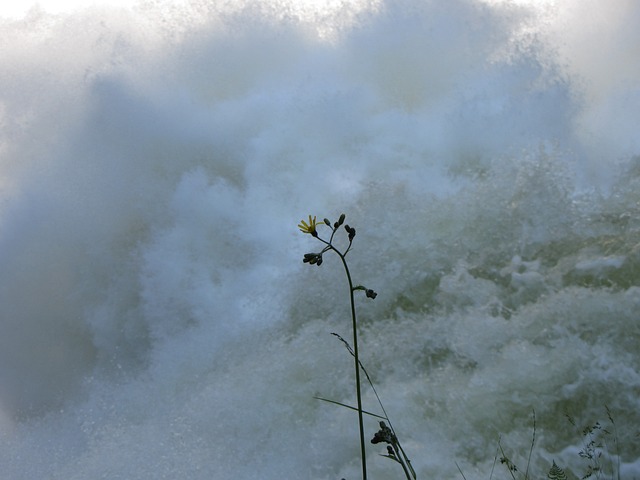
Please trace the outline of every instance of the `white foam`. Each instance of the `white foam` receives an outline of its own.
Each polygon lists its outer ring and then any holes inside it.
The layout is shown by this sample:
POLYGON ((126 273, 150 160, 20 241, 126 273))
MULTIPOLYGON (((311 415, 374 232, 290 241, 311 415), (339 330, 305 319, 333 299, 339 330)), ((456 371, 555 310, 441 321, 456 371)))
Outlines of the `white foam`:
MULTIPOLYGON (((349 257, 355 281, 379 292, 375 302, 358 297, 363 358, 420 477, 459 478, 455 462, 479 476, 489 476, 498 436, 520 454, 529 451, 532 407, 537 413, 540 444, 532 461, 545 475, 551 452, 567 452, 581 440, 563 424, 565 409, 585 422, 606 418, 605 403, 623 424, 637 425, 638 348, 637 185, 633 156, 639 154, 631 104, 639 78, 625 42, 633 38, 635 9, 629 2, 597 7, 608 27, 592 32, 600 20, 584 16, 578 1, 541 9, 525 5, 458 0, 446 2, 399 1, 350 3, 345 21, 337 12, 272 2, 140 6, 133 10, 88 9, 72 15, 35 14, 2 25, 7 33, 0 55, 0 418, 3 474, 10 479, 161 478, 356 478, 360 468, 354 413, 312 398, 317 395, 352 404, 351 358, 330 331, 350 339, 345 279, 338 258, 326 254, 322 267, 302 265, 302 255, 321 246, 295 228, 309 214, 335 219, 343 211, 358 233, 349 257), (577 55, 579 40, 587 35, 598 56, 577 55), (598 73, 603 58, 609 67, 606 80, 598 73)), ((625 471, 632 471, 638 456, 631 430, 619 429, 625 471)), ((372 477, 390 477, 395 466, 368 446, 372 477)), ((366 405, 377 408, 372 391, 365 390, 366 405)))

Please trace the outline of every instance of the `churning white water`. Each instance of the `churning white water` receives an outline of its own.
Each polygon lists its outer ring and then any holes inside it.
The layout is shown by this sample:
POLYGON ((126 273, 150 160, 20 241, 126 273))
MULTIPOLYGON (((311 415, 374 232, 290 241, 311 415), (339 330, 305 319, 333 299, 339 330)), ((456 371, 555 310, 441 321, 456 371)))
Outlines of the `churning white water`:
MULTIPOLYGON (((616 423, 607 449, 619 454, 623 479, 640 478, 640 96, 640 3, 634 0, 572 0, 533 3, 479 0, 372 0, 321 3, 280 0, 194 1, 177 3, 142 1, 132 9, 93 7, 67 15, 31 10, 23 19, 0 19, 0 468, 2 479, 357 479, 360 471, 356 414, 350 410, 314 399, 316 395, 354 405, 352 358, 331 332, 351 338, 347 284, 338 259, 327 254, 321 268, 301 263, 320 244, 295 226, 310 214, 335 220, 343 211, 358 233, 348 258, 355 281, 379 292, 374 301, 359 296, 361 355, 420 479, 461 479, 456 462, 469 480, 490 478, 498 444, 523 471, 537 423, 530 472, 544 477, 553 461, 581 477, 590 464, 577 453, 583 446, 582 428, 598 421, 612 432, 606 407, 616 423)), ((368 445, 369 473, 372 479, 401 478, 402 473, 379 445, 368 445)), ((376 411, 375 395, 365 387, 365 408, 376 411)), ((510 476, 498 460, 493 477, 510 476)), ((368 418, 367 437, 377 431, 377 420, 368 418)))

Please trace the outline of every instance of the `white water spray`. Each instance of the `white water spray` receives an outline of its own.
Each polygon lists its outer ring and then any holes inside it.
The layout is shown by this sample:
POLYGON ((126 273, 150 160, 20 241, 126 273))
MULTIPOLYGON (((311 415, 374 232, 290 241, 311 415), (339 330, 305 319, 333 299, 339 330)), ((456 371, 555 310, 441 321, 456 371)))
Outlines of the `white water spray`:
MULTIPOLYGON (((0 19, 0 359, 0 462, 5 479, 307 478, 318 479, 358 478, 357 422, 350 411, 314 400, 315 394, 353 404, 350 357, 328 333, 349 331, 348 301, 339 266, 327 259, 320 269, 302 265, 302 255, 313 248, 295 226, 309 214, 332 218, 344 212, 359 232, 350 260, 353 275, 380 293, 375 301, 361 305, 361 354, 420 478, 459 478, 456 461, 470 478, 489 478, 498 436, 521 465, 531 440, 531 410, 536 409, 538 439, 531 468, 546 475, 552 459, 581 475, 580 437, 564 419, 567 412, 583 424, 605 419, 607 405, 617 421, 623 477, 638 477, 639 306, 638 144, 640 64, 637 54, 639 9, 635 1, 545 3, 540 8, 520 2, 390 0, 307 6, 275 1, 231 4, 142 2, 132 9, 94 7, 58 15, 36 10, 19 19, 0 19)), ((371 478, 392 478, 397 469, 370 446, 371 478)))

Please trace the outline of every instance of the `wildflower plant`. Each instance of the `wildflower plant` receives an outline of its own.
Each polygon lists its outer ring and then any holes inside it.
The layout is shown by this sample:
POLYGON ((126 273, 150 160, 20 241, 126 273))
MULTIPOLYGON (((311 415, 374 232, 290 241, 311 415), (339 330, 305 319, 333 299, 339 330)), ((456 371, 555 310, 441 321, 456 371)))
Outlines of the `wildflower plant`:
POLYGON ((387 452, 384 456, 400 464, 408 480, 416 480, 416 475, 409 460, 401 447, 384 407, 366 370, 359 359, 357 322, 354 293, 361 290, 367 298, 375 299, 377 295, 375 291, 362 285, 354 285, 346 259, 346 255, 350 252, 356 233, 356 229, 345 223, 345 214, 341 214, 338 220, 332 224, 327 218, 318 224, 316 216, 308 215, 308 221, 302 220, 298 227, 302 233, 311 235, 324 245, 321 250, 304 254, 303 262, 312 265, 321 266, 323 262, 323 255, 328 252, 334 252, 340 259, 344 268, 348 282, 350 299, 352 326, 353 347, 338 334, 332 333, 344 343, 347 349, 354 359, 356 400, 358 406, 354 407, 320 397, 316 398, 357 411, 359 431, 362 471, 362 479, 367 480, 366 456, 364 434, 364 414, 384 420, 379 422, 380 429, 370 442, 374 444, 381 443, 388 443, 387 452), (384 415, 379 415, 363 410, 361 388, 361 371, 363 372, 377 399, 384 415), (346 248, 340 249, 334 243, 334 239, 342 226, 347 235, 348 241, 346 248), (327 227, 330 234, 328 239, 321 237, 318 232, 318 227, 327 227))
MULTIPOLYGON (((579 457, 588 462, 585 474, 579 477, 572 473, 570 477, 552 458, 552 464, 546 476, 548 480, 567 480, 571 478, 602 480, 621 480, 620 458, 617 430, 611 410, 605 405, 606 411, 610 426, 603 425, 599 422, 587 425, 581 432, 583 447, 578 453, 579 457), (614 452, 610 450, 610 442, 612 436, 614 452)), ((535 411, 533 411, 533 433, 526 468, 523 472, 506 454, 499 438, 497 452, 494 461, 494 468, 500 454, 500 463, 505 466, 512 480, 529 480, 540 477, 540 474, 530 474, 530 467, 532 455, 536 440, 536 420, 535 411)), ((575 420, 568 414, 564 414, 573 427, 577 427, 575 420)), ((463 480, 467 480, 460 467, 456 464, 463 480)), ((493 480, 493 466, 489 480, 493 480)))
MULTIPOLYGON (((606 412, 610 425, 602 424, 598 421, 583 428, 581 432, 583 439, 583 447, 579 452, 579 456, 587 462, 586 472, 581 478, 581 480, 592 478, 596 480, 620 480, 620 454, 618 440, 617 428, 611 411, 607 405, 605 405, 606 412)), ((575 420, 569 414, 565 414, 566 418, 570 422, 572 426, 577 427, 575 420)))

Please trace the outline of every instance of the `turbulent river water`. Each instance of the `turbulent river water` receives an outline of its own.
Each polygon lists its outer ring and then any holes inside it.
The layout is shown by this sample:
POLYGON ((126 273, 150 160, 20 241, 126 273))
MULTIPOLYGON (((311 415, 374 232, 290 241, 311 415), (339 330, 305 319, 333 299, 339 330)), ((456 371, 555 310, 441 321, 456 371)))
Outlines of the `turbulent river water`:
MULTIPOLYGON (((420 480, 472 478, 511 478, 501 456, 518 465, 517 475, 546 476, 553 462, 578 479, 596 465, 585 456, 590 446, 602 453, 600 478, 640 479, 640 29, 640 3, 634 0, 533 2, 460 0, 162 2, 147 0, 128 8, 94 6, 65 15, 32 9, 22 18, 0 19, 0 468, 5 479, 357 479, 360 474, 357 414, 314 396, 355 404, 352 358, 332 331, 351 339, 348 288, 339 258, 326 253, 320 268, 301 262, 321 244, 295 227, 310 214, 335 221, 342 212, 358 232, 347 258, 355 281, 379 292, 375 301, 357 295, 361 356, 420 480)), ((382 446, 368 444, 369 475, 374 479, 403 477, 382 446)), ((373 391, 364 386, 365 409, 379 412, 373 391)), ((367 438, 378 429, 377 419, 365 418, 367 438)))

